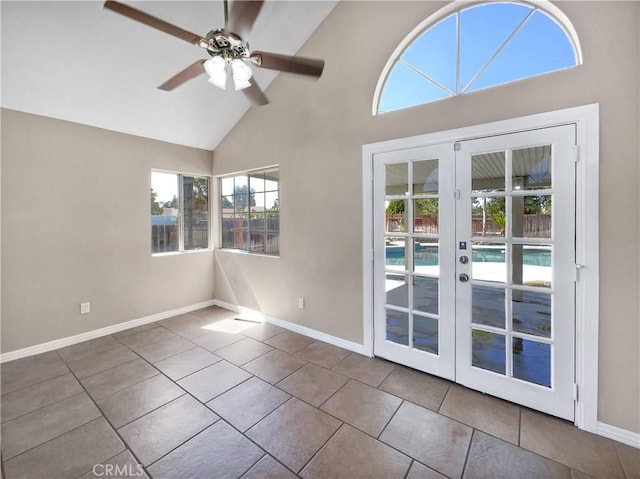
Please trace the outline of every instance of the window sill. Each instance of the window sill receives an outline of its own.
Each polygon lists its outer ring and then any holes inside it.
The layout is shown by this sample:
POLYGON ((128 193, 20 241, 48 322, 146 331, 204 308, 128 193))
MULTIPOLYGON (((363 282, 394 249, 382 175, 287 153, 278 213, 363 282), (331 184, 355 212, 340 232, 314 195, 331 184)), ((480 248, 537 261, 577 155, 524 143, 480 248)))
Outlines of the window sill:
POLYGON ((195 254, 205 252, 211 252, 214 250, 210 248, 202 248, 200 249, 189 250, 181 251, 176 251, 157 253, 152 253, 151 256, 155 258, 156 257, 161 257, 174 256, 188 254, 195 254))
POLYGON ((275 258, 280 259, 280 254, 276 255, 261 253, 250 252, 245 250, 228 248, 220 248, 215 250, 217 252, 228 252, 233 254, 237 254, 251 256, 270 258, 275 258))

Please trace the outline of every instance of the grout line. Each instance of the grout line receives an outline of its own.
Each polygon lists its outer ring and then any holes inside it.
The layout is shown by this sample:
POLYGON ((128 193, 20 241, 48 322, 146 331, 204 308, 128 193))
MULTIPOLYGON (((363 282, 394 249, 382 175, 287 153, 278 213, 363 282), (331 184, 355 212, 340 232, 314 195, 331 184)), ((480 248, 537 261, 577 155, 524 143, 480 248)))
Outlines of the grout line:
POLYGON ((465 456, 465 461, 464 459, 463 467, 461 473, 461 477, 463 477, 468 463, 470 452, 476 432, 476 428, 473 428, 472 431, 472 435, 471 435, 465 456))
POLYGON ((341 423, 331 435, 327 439, 320 447, 309 459, 298 471, 296 474, 298 475, 312 462, 314 458, 318 456, 320 453, 327 445, 331 440, 345 425, 344 421, 341 421, 341 423))

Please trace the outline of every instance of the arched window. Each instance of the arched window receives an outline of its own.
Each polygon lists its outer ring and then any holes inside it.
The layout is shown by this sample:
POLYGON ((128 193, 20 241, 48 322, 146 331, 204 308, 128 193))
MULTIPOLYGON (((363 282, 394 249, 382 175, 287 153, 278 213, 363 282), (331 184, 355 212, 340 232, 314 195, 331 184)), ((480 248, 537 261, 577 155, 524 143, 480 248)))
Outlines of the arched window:
POLYGON ((383 113, 454 96, 546 73, 579 65, 582 61, 577 35, 567 17, 556 7, 545 1, 523 3, 481 3, 470 7, 468 2, 454 2, 428 18, 408 35, 389 60, 380 78, 374 99, 374 114, 383 113))

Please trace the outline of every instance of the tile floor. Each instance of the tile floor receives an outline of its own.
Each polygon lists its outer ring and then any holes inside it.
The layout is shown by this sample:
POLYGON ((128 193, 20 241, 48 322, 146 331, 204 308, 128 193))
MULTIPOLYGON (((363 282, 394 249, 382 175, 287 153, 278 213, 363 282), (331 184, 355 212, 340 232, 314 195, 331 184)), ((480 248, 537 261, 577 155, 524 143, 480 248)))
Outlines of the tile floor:
POLYGON ((579 430, 565 422, 382 360, 368 358, 267 324, 259 325, 233 320, 234 314, 215 306, 54 351, 1 365, 2 478, 89 478, 93 477, 214 478, 441 478, 640 478, 640 451, 579 430))

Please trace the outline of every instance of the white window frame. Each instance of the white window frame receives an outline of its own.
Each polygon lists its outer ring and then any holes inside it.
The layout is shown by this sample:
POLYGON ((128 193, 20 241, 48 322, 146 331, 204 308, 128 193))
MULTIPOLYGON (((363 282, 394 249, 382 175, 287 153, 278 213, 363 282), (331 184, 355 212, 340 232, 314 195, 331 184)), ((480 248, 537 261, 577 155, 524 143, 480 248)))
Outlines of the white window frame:
MULTIPOLYGON (((178 185, 177 204, 178 232, 178 250, 174 251, 151 253, 153 257, 157 257, 180 254, 188 254, 202 252, 212 251, 212 233, 211 218, 213 217, 212 208, 212 191, 213 177, 209 175, 203 174, 183 172, 155 168, 151 168, 151 173, 156 172, 160 173, 177 175, 178 185), (187 250, 184 249, 184 190, 183 177, 204 178, 208 179, 208 214, 207 247, 187 250)), ((148 219, 151 221, 151 214, 148 219)), ((150 184, 151 182, 151 174, 150 175, 150 184)))
POLYGON ((575 425, 582 429, 598 434, 602 432, 602 427, 598 422, 598 348, 599 326, 599 217, 591 212, 599 211, 599 104, 582 106, 457 129, 376 143, 363 146, 363 323, 364 354, 373 356, 373 298, 373 240, 373 163, 375 155, 405 148, 416 148, 427 145, 459 141, 501 134, 573 123, 576 127, 576 262, 579 267, 577 271, 576 294, 576 355, 575 359, 577 392, 575 416, 575 425))
MULTIPOLYGON (((274 254, 262 252, 258 252, 239 248, 229 248, 223 246, 223 229, 222 222, 223 218, 222 198, 223 197, 221 185, 221 179, 239 176, 249 176, 253 174, 262 173, 266 173, 274 171, 278 171, 279 176, 281 171, 279 165, 272 165, 265 167, 257 168, 218 175, 215 178, 215 195, 216 197, 214 214, 217 219, 217 223, 219 227, 219 233, 216 237, 215 249, 223 250, 229 252, 241 254, 246 254, 256 256, 262 256, 270 258, 279 258, 281 253, 280 240, 282 230, 281 227, 281 212, 280 208, 281 190, 281 180, 278 175, 278 196, 279 210, 278 247, 278 253, 274 254)), ((210 196, 212 190, 210 185, 210 196)), ((249 226, 249 235, 251 230, 249 226)))

